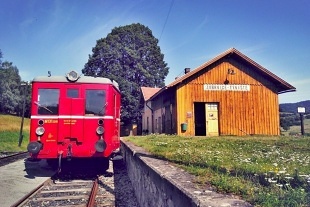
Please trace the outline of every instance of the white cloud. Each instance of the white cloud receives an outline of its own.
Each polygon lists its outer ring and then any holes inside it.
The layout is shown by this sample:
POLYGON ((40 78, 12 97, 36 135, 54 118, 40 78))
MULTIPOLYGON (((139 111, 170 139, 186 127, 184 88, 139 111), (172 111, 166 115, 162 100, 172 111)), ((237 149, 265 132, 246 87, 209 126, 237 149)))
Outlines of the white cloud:
MULTIPOLYGON (((269 45, 265 43, 260 43, 262 44, 258 44, 243 48, 240 48, 240 50, 241 52, 245 54, 258 53, 264 52, 266 49, 267 47, 268 49, 269 45)), ((235 49, 238 49, 239 50, 238 48, 235 49)))
POLYGON ((31 18, 28 18, 22 21, 19 25, 20 31, 21 29, 22 34, 26 32, 24 31, 28 29, 27 28, 36 20, 34 17, 29 17, 31 18))
POLYGON ((206 24, 207 26, 208 21, 209 21, 207 16, 205 16, 205 17, 198 25, 195 29, 195 33, 199 32, 199 31, 205 27, 206 24))

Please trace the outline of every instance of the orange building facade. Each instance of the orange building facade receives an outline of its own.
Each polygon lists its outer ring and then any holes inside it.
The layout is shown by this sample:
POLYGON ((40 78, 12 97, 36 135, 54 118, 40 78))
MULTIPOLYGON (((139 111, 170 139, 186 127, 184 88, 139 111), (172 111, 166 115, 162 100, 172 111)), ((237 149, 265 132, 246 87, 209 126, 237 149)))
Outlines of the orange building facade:
MULTIPOLYGON (((144 120, 148 119, 148 132, 155 133, 176 134, 190 136, 210 136, 233 135, 239 136, 248 135, 280 135, 279 104, 278 95, 282 93, 296 91, 296 88, 246 56, 233 47, 193 70, 185 69, 185 74, 160 90, 153 91, 154 94, 145 101, 149 106, 149 113, 143 113, 142 118, 144 120)), ((142 123, 142 130, 146 128, 146 125, 142 123)))

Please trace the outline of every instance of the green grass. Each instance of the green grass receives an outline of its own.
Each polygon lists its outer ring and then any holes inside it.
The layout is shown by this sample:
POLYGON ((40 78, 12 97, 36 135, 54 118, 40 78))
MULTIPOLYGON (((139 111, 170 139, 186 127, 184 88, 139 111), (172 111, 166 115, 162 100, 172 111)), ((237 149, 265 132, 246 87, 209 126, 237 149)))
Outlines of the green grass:
MULTIPOLYGON (((309 179, 310 171, 310 137, 305 137, 301 138, 285 137, 215 137, 208 138, 204 137, 188 137, 157 135, 151 135, 143 137, 129 137, 128 140, 144 148, 156 156, 167 159, 195 175, 197 184, 202 186, 209 185, 216 187, 219 192, 228 193, 232 193, 241 196, 246 200, 257 206, 271 207, 276 206, 280 207, 293 206, 310 206, 310 177, 309 179)), ((25 151, 29 140, 29 131, 30 119, 25 119, 23 134, 24 136, 21 147, 18 147, 19 133, 21 121, 21 117, 5 115, 0 115, 0 151, 16 152, 17 151, 25 151)), ((306 122, 304 126, 309 126, 306 122)))
POLYGON ((26 118, 24 120, 23 133, 22 131, 23 137, 22 143, 20 147, 18 146, 19 142, 20 132, 21 121, 21 117, 14 116, 8 115, 0 115, 0 152, 11 152, 26 151, 28 142, 29 142, 29 130, 30 120, 26 118))
POLYGON ((301 138, 283 137, 223 137, 188 137, 157 135, 150 135, 143 137, 129 137, 128 140, 144 148, 157 157, 164 158, 177 164, 196 176, 197 180, 197 184, 215 186, 219 192, 232 193, 241 196, 246 200, 257 206, 309 206, 310 202, 310 137, 301 138))
MULTIPOLYGON (((286 136, 298 134, 301 134, 301 126, 299 125, 293 125, 295 126, 290 126, 289 130, 286 131, 282 130, 281 133, 286 136)), ((310 119, 304 119, 304 128, 305 134, 310 134, 310 119)))

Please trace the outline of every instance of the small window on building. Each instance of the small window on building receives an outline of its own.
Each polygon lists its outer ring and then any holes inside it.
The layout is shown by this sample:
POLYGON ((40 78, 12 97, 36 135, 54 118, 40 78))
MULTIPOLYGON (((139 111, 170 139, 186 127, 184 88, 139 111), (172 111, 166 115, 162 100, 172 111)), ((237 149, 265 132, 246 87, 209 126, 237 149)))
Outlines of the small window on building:
POLYGON ((216 104, 218 103, 209 103, 208 106, 208 110, 217 110, 218 105, 216 104))

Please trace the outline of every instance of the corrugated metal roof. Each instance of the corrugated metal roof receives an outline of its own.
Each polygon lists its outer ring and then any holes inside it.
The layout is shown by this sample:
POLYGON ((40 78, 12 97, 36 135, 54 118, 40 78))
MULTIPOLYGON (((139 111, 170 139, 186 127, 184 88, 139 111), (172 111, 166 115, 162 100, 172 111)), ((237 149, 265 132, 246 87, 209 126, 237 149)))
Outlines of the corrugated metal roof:
POLYGON ((236 55, 245 61, 253 66, 259 71, 269 77, 275 82, 278 82, 283 90, 281 90, 277 93, 283 93, 292 91, 296 91, 296 88, 285 81, 268 70, 251 59, 236 49, 235 48, 231 48, 229 49, 210 60, 182 76, 177 79, 166 86, 159 91, 150 98, 153 98, 158 95, 164 90, 168 88, 170 88, 177 85, 181 83, 188 78, 195 74, 214 63, 229 55, 235 54, 236 55))

